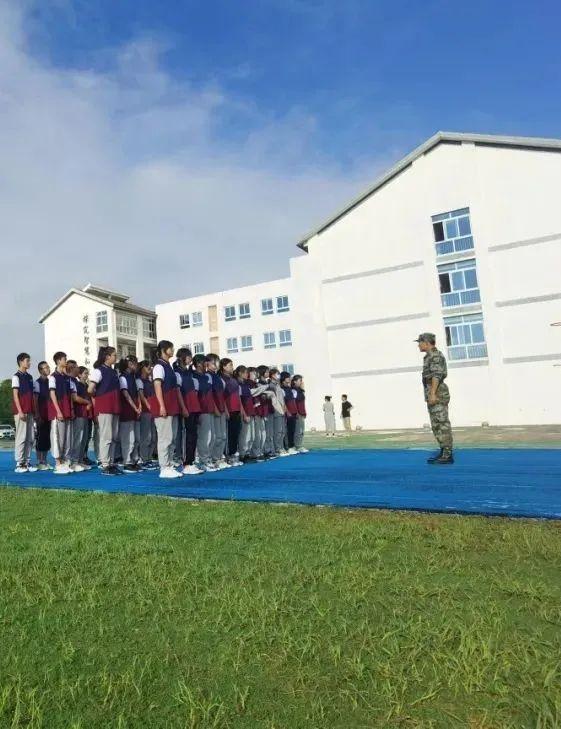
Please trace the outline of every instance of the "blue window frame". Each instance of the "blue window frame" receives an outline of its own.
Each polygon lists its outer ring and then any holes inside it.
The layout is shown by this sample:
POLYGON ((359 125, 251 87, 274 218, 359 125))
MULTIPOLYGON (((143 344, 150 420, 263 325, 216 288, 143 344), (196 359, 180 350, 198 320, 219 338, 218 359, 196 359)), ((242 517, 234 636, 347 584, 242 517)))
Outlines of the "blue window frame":
POLYGON ((477 276, 475 259, 467 259, 469 260, 446 264, 442 264, 437 267, 440 287, 442 307, 445 308, 472 304, 480 302, 480 294, 477 276))
POLYGON ((290 310, 288 296, 284 295, 277 297, 277 312, 280 313, 286 312, 290 310))
POLYGON ((437 256, 466 251, 474 249, 474 244, 471 227, 469 207, 433 216, 432 217, 433 231, 437 256))
POLYGON ((451 361, 486 358, 488 355, 483 323, 483 316, 481 312, 476 314, 445 317, 444 322, 446 337, 448 356, 451 361))
POLYGON ((274 313, 273 302, 273 298, 266 298, 261 300, 261 309, 262 315, 269 315, 274 313))
POLYGON ((276 337, 275 332, 265 332, 263 336, 264 336, 264 348, 268 349, 277 347, 276 346, 276 337))

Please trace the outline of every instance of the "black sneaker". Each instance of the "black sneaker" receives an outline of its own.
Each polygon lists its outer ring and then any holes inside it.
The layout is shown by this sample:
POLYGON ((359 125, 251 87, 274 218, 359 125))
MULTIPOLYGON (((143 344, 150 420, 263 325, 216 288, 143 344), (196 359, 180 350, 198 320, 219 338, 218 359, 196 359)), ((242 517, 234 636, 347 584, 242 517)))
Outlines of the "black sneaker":
POLYGON ((441 448, 438 453, 436 453, 432 456, 427 459, 427 464, 431 464, 435 463, 438 459, 442 457, 443 453, 443 449, 441 448))
POLYGON ((133 464, 126 464, 123 468, 123 473, 126 474, 134 474, 138 473, 140 469, 135 465, 133 464))
POLYGON ((120 475, 123 473, 116 466, 112 465, 111 466, 107 466, 100 469, 100 471, 101 475, 108 476, 113 476, 120 475))
POLYGON ((454 459, 453 455, 451 451, 443 451, 443 454, 434 461, 434 465, 450 465, 454 464, 454 459))

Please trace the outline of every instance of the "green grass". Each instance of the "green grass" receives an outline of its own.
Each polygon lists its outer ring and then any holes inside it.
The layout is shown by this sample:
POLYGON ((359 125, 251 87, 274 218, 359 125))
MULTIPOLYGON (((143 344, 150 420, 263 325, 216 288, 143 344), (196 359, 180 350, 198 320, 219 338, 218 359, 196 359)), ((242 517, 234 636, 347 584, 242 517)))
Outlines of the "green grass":
POLYGON ((0 488, 0 726, 56 729, 163 728, 317 729, 383 727, 557 728, 561 726, 561 528, 559 523, 227 503, 202 503, 163 499, 0 488))

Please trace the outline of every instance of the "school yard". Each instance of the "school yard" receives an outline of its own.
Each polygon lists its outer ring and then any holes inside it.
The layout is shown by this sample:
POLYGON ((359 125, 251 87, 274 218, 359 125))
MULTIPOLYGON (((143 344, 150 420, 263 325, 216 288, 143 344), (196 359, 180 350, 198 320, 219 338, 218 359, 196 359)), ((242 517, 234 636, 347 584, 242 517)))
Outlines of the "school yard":
MULTIPOLYGON (((314 729, 384 727, 555 728, 561 724, 561 522, 206 501, 10 488, 0 488, 0 727, 92 728, 147 727, 314 729)), ((523 430, 470 429, 456 433, 460 445, 560 447, 561 427, 523 430)), ((318 448, 421 447, 432 442, 427 431, 359 433, 331 440, 310 433, 308 443, 318 448)))

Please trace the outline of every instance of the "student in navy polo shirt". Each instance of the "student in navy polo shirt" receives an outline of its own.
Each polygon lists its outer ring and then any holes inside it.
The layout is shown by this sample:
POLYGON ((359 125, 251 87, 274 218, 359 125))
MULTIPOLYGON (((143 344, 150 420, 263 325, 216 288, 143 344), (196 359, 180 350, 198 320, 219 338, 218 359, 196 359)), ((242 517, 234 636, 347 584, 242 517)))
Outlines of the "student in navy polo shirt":
MULTIPOLYGON (((286 406, 284 392, 281 383, 281 374, 277 368, 270 369, 270 386, 273 393, 273 397, 272 402, 274 411, 273 420, 273 445, 275 455, 283 457, 289 455, 285 448, 286 424, 286 406)), ((289 373, 283 373, 286 377, 290 378, 289 373)))
POLYGON ((50 433, 51 426, 48 414, 48 404, 50 399, 49 392, 49 383, 50 367, 46 361, 41 361, 38 365, 39 376, 35 381, 35 392, 37 419, 36 440, 37 470, 51 470, 52 467, 47 463, 48 454, 51 448, 50 433))
POLYGON ((299 453, 305 453, 309 451, 303 446, 303 442, 305 430, 306 411, 304 383, 303 379, 301 375, 294 375, 291 384, 296 404, 297 413, 296 418, 296 422, 294 434, 294 445, 299 453))
POLYGON ((98 444, 98 452, 102 475, 111 476, 117 476, 122 474, 121 470, 115 466, 114 460, 115 448, 119 433, 119 417, 121 406, 119 376, 114 367, 116 360, 116 351, 114 347, 105 346, 100 348, 98 357, 90 374, 88 393, 93 399, 94 413, 97 420, 98 444))
POLYGON ((227 421, 228 415, 225 398, 225 384, 223 379, 218 372, 220 362, 220 358, 216 355, 211 353, 205 357, 207 373, 210 377, 215 406, 215 411, 213 441, 211 452, 214 465, 220 470, 231 467, 231 465, 226 461, 225 454, 227 439, 227 421))
POLYGON ((193 359, 191 351, 185 347, 181 347, 176 354, 177 359, 173 367, 180 376, 181 384, 180 389, 184 408, 179 423, 176 450, 176 455, 183 464, 183 475, 199 475, 204 471, 195 464, 195 460, 198 430, 198 422, 201 409, 198 396, 199 380, 194 375, 192 364, 193 359))
POLYGON ((79 372, 76 360, 67 360, 66 373, 75 387, 72 396, 74 417, 72 423, 72 438, 70 460, 70 467, 73 472, 79 472, 90 469, 83 464, 83 444, 86 431, 88 427, 88 418, 91 407, 91 403, 87 395, 87 386, 78 378, 79 372))
POLYGON ((26 473, 38 470, 30 465, 31 452, 33 447, 34 419, 36 412, 35 387, 32 375, 28 371, 31 365, 30 355, 26 353, 20 353, 17 357, 18 368, 12 379, 12 408, 15 424, 15 449, 16 473, 26 473))
POLYGON ((216 408, 212 387, 212 373, 207 371, 207 357, 201 354, 193 356, 193 375, 198 382, 198 394, 200 409, 198 424, 197 444, 196 448, 200 467, 205 471, 216 471, 217 469, 212 460, 212 452, 214 445, 214 427, 216 408))
POLYGON ((59 474, 67 474, 72 473, 71 462, 71 456, 73 437, 72 428, 74 415, 73 400, 73 395, 76 391, 75 384, 66 372, 67 362, 67 355, 60 351, 54 354, 53 358, 55 365, 55 369, 49 377, 49 390, 50 400, 48 406, 48 412, 51 423, 51 440, 52 452, 56 462, 54 473, 59 474))
MULTIPOLYGON (((240 383, 237 376, 234 375, 233 363, 231 359, 223 358, 220 362, 219 374, 224 384, 224 394, 227 422, 227 428, 226 459, 228 464, 232 466, 239 466, 243 465, 239 458, 238 449, 240 433, 242 425, 242 421, 245 415, 240 396, 240 383)), ((246 368, 243 368, 245 374, 246 368)))
POLYGON ((137 358, 133 354, 119 360, 118 366, 121 401, 121 409, 119 419, 119 436, 123 461, 123 473, 128 474, 138 473, 143 470, 139 464, 140 416, 142 410, 136 378, 137 358))
POLYGON ((151 470, 157 468, 157 464, 153 460, 157 437, 154 423, 152 415, 150 411, 149 398, 154 397, 154 386, 151 378, 152 366, 148 360, 143 360, 138 363, 136 383, 141 405, 139 451, 141 461, 144 469, 151 470))
POLYGON ((170 360, 174 354, 174 344, 167 340, 163 340, 158 343, 152 374, 154 389, 154 395, 148 399, 156 427, 158 439, 158 457, 160 468, 160 478, 180 478, 183 474, 174 469, 174 452, 177 435, 178 417, 182 410, 180 387, 180 380, 170 364, 170 360))
POLYGON ((285 446, 289 454, 293 455, 297 453, 294 443, 294 437, 296 425, 297 411, 295 396, 291 384, 291 376, 289 372, 282 372, 280 378, 281 386, 284 394, 286 413, 286 423, 285 446))

